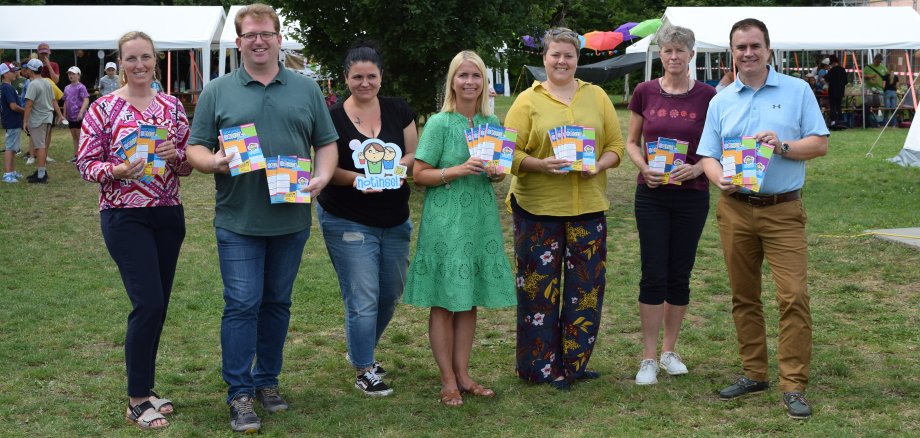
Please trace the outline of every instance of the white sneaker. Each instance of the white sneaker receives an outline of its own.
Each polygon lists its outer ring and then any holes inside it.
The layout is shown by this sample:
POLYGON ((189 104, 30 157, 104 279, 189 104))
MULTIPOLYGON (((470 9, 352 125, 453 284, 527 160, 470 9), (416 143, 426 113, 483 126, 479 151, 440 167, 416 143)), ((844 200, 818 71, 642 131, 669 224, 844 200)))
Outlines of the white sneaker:
POLYGON ((26 164, 29 165, 34 165, 35 162, 35 158, 31 156, 29 156, 26 161, 26 164))
POLYGON ((57 160, 55 160, 49 156, 47 156, 46 159, 46 161, 50 163, 53 163, 57 160))
POLYGON ((682 361, 679 355, 675 352, 663 352, 660 359, 660 368, 665 370, 668 374, 673 376, 687 374, 688 370, 686 366, 682 361))
POLYGON ((636 385, 649 385, 658 383, 657 377, 659 365, 654 359, 645 359, 641 361, 639 371, 636 376, 636 385))

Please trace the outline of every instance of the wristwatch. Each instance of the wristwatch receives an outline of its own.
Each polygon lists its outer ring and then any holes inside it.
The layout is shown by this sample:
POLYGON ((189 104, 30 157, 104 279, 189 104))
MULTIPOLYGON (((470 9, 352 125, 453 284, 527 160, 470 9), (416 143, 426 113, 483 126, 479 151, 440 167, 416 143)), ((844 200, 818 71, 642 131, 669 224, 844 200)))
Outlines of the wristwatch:
POLYGON ((784 155, 789 152, 790 147, 788 143, 784 142, 783 142, 780 149, 781 151, 780 155, 784 155))

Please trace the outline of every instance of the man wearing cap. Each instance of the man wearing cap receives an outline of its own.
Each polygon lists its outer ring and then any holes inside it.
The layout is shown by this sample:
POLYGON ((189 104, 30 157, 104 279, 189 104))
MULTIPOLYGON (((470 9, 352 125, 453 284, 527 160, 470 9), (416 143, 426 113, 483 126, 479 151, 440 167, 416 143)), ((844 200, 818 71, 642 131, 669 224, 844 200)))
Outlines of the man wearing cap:
POLYGON ((717 208, 720 237, 732 293, 732 312, 744 374, 718 394, 723 401, 769 389, 769 381, 766 327, 763 309, 761 279, 763 258, 769 262, 775 286, 775 297, 780 311, 778 349, 779 384, 788 416, 798 419, 809 418, 812 410, 804 394, 809 381, 812 346, 812 322, 807 285, 808 246, 805 228, 806 216, 800 195, 805 176, 805 161, 825 155, 828 148, 828 131, 816 99, 805 81, 776 72, 769 64, 770 42, 767 26, 759 20, 748 18, 735 23, 730 30, 730 44, 734 65, 738 66, 738 79, 710 102, 698 151, 706 176, 722 193, 717 208), (732 184, 731 177, 724 177, 721 163, 723 138, 753 136, 757 142, 775 147, 758 193, 732 184))
POLYGON ((43 42, 39 44, 37 49, 38 53, 38 58, 42 64, 42 68, 40 72, 41 77, 50 78, 55 84, 59 82, 60 76, 59 78, 60 69, 57 63, 50 60, 51 51, 49 45, 43 42))
POLYGON ((19 103, 19 97, 11 83, 18 74, 19 68, 10 63, 0 63, 0 124, 5 131, 4 174, 3 181, 7 183, 16 183, 22 175, 15 171, 15 155, 20 149, 21 129, 23 125, 22 113, 25 111, 19 103))
POLYGON ((50 82, 46 80, 37 80, 43 65, 37 58, 29 61, 22 70, 23 75, 30 81, 26 94, 26 103, 24 111, 23 129, 30 135, 38 168, 35 173, 26 178, 29 183, 46 183, 48 179, 46 168, 47 150, 51 127, 54 120, 55 111, 54 106, 53 93, 50 82))
POLYGON ((113 62, 109 62, 105 64, 105 71, 106 75, 99 79, 99 90, 101 95, 107 95, 119 88, 118 80, 116 76, 117 65, 113 62))

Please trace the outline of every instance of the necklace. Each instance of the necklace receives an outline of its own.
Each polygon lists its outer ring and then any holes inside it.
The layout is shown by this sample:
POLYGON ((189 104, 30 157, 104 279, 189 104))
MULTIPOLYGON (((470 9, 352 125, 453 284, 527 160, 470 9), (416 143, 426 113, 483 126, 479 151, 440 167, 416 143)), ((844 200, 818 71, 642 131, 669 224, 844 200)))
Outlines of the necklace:
POLYGON ((671 98, 684 98, 689 95, 692 83, 692 79, 688 78, 687 87, 685 92, 679 93, 671 93, 665 90, 663 78, 659 78, 659 92, 662 97, 671 98))
POLYGON ((554 88, 556 87, 551 85, 550 81, 546 81, 544 86, 550 94, 558 100, 567 103, 571 103, 577 91, 578 87, 577 82, 573 81, 574 86, 571 90, 566 90, 562 93, 563 90, 554 88))

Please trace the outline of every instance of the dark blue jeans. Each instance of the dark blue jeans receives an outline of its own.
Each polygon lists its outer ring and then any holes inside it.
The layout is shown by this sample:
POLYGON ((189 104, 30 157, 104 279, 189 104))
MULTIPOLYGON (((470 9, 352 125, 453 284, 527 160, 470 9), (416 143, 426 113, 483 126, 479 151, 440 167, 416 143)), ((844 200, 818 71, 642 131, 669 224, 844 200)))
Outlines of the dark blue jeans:
POLYGON ((118 267, 128 296, 132 304, 132 310, 128 317, 125 339, 125 358, 128 380, 128 397, 147 397, 154 386, 156 357, 160 338, 165 320, 180 248, 185 235, 184 211, 182 205, 170 207, 131 208, 119 208, 107 209, 100 212, 100 226, 107 249, 118 267))
POLYGON ((659 305, 666 302, 672 305, 683 306, 688 305, 690 292, 689 283, 699 241, 709 210, 709 191, 652 189, 644 185, 637 185, 635 200, 635 214, 640 242, 641 264, 642 277, 640 281, 639 302, 644 304, 659 305))
POLYGON ((216 234, 221 273, 224 285, 225 306, 221 324, 222 376, 229 386, 227 403, 243 392, 254 396, 256 388, 278 386, 278 376, 282 367, 282 352, 289 325, 292 287, 301 262, 303 250, 310 233, 309 228, 297 233, 275 236, 250 236, 238 234, 222 228, 216 228, 216 234))

